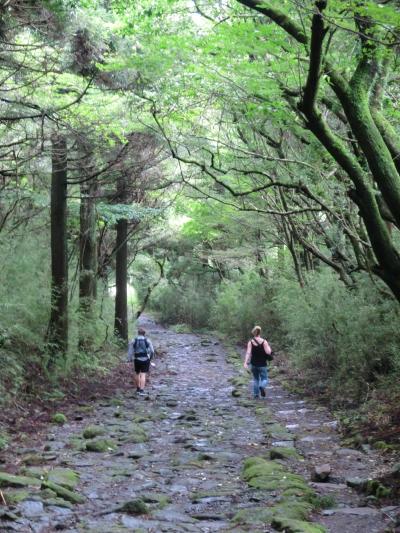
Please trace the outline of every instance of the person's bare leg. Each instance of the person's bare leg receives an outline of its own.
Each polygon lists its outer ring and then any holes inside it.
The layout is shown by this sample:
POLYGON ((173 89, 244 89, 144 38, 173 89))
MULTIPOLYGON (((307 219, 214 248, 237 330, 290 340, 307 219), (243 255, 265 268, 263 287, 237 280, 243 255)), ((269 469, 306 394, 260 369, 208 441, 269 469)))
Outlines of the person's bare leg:
POLYGON ((138 390, 140 387, 140 375, 139 373, 135 373, 134 378, 135 385, 138 390))
POLYGON ((139 375, 139 387, 143 390, 145 386, 146 378, 146 373, 142 372, 139 375))

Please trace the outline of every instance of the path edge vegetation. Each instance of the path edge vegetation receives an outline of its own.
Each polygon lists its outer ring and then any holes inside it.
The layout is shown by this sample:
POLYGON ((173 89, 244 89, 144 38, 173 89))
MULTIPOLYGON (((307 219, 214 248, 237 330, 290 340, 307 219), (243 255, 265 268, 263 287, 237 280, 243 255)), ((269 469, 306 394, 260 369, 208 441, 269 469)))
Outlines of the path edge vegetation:
MULTIPOLYGON (((312 513, 321 509, 325 504, 329 506, 332 502, 319 498, 303 477, 289 471, 280 461, 281 457, 272 456, 269 449, 259 455, 248 457, 242 467, 242 478, 253 488, 274 490, 279 492, 278 500, 268 507, 252 508, 248 514, 245 509, 238 512, 233 519, 234 523, 248 526, 257 521, 270 525, 279 531, 301 531, 305 533, 325 533, 326 529, 321 525, 311 520, 312 513)), ((268 425, 273 419, 273 414, 268 407, 249 400, 249 385, 250 375, 243 367, 242 358, 235 345, 228 342, 224 344, 227 351, 226 361, 235 368, 237 375, 230 380, 233 386, 232 395, 239 400, 243 398, 248 408, 254 411, 262 426, 267 431, 268 425)), ((293 455, 297 454, 293 449, 293 455)))
POLYGON ((65 381, 106 371, 108 356, 128 339, 128 285, 138 293, 131 314, 141 314, 147 304, 172 322, 217 329, 242 341, 256 321, 265 324, 272 343, 286 351, 294 369, 289 380, 320 397, 347 409, 340 419, 356 445, 370 438, 389 454, 398 450, 400 342, 399 177, 397 58, 400 18, 390 1, 375 7, 374 2, 346 3, 343 23, 343 2, 318 0, 308 9, 292 11, 289 4, 244 0, 196 5, 188 12, 186 1, 119 2, 45 0, 38 2, 9 2, 0 8, 2 69, 1 101, 0 270, 7 282, 0 285, 1 320, 0 325, 1 401, 16 405, 10 419, 26 409, 19 399, 40 395, 52 402, 65 381))

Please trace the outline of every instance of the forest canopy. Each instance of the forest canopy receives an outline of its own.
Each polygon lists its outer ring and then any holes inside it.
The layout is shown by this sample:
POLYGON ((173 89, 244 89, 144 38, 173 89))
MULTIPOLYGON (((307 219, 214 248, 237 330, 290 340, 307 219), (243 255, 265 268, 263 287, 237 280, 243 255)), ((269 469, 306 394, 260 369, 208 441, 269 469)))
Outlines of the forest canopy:
POLYGON ((400 148, 399 69, 400 11, 396 1, 186 0, 151 0, 13 1, 1 2, 0 169, 0 318, 1 397, 5 400, 20 391, 31 392, 27 386, 33 369, 44 379, 104 366, 108 357, 127 341, 137 317, 147 309, 177 328, 211 329, 236 341, 244 341, 258 321, 311 389, 345 402, 369 401, 372 390, 398 395, 400 270, 400 148))

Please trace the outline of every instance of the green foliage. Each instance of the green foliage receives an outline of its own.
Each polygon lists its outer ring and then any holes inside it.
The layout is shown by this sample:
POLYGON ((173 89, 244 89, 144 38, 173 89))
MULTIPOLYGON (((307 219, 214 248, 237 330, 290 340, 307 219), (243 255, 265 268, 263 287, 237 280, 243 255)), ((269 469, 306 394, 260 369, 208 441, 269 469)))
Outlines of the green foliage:
POLYGON ((271 297, 265 283, 257 273, 251 271, 232 281, 227 281, 222 284, 218 290, 215 304, 213 308, 212 318, 213 322, 217 329, 226 335, 236 340, 243 340, 248 339, 251 335, 251 331, 255 324, 262 326, 262 334, 269 338, 270 331, 271 311, 271 297))
POLYGON ((17 394, 24 383, 25 371, 29 365, 36 366, 40 361, 39 353, 43 350, 45 336, 49 313, 49 301, 47 297, 50 290, 49 286, 48 253, 44 245, 44 238, 40 235, 23 235, 19 239, 3 237, 0 241, 0 269, 3 279, 8 282, 0 284, 0 365, 2 370, 0 380, 0 395, 1 401, 6 401, 11 396, 17 394))
POLYGON ((331 495, 327 494, 328 495, 312 495, 308 500, 312 505, 315 510, 319 511, 323 509, 331 509, 337 507, 337 502, 335 497, 331 495))
POLYGON ((196 281, 189 281, 185 286, 175 285, 170 285, 166 282, 161 283, 155 290, 152 300, 153 308, 160 313, 160 318, 167 323, 174 324, 186 323, 195 328, 202 328, 208 326, 212 303, 214 298, 212 290, 206 288, 196 281))
POLYGON ((113 302, 106 292, 93 307, 93 320, 80 316, 78 309, 78 293, 74 292, 70 304, 70 349, 65 358, 57 358, 51 376, 47 375, 46 366, 48 360, 46 338, 50 309, 50 271, 49 250, 47 246, 49 236, 46 232, 25 233, 15 236, 2 233, 0 241, 0 269, 7 283, 0 284, 0 365, 2 369, 0 379, 0 404, 5 402, 22 391, 30 393, 34 384, 33 373, 36 379, 51 379, 54 385, 57 379, 63 379, 79 369, 83 373, 101 369, 110 364, 111 359, 115 358, 115 347, 112 341, 112 335, 106 333, 113 318, 113 302), (80 330, 93 340, 92 349, 96 351, 96 355, 91 351, 87 353, 78 350, 78 341, 80 330))
POLYGON ((24 372, 22 358, 18 359, 15 354, 11 351, 0 348, 0 366, 2 370, 1 372, 0 385, 0 406, 5 404, 20 391, 24 381, 24 372))
MULTIPOLYGON (((160 273, 154 260, 150 255, 144 254, 139 254, 136 258, 131 268, 130 276, 131 278, 131 283, 134 285, 138 301, 142 302, 147 292, 148 288, 158 280, 160 273)), ((132 303, 137 305, 138 302, 134 300, 132 303)))
POLYGON ((153 208, 145 207, 138 204, 106 204, 101 202, 97 204, 97 212, 100 220, 111 225, 117 224, 118 220, 125 219, 137 222, 147 217, 159 214, 160 210, 153 208))
POLYGON ((323 269, 309 278, 307 286, 303 289, 294 281, 280 280, 277 284, 273 305, 286 332, 286 344, 290 351, 292 360, 299 368, 308 373, 313 386, 323 388, 330 383, 330 394, 341 396, 345 399, 361 399, 369 393, 370 387, 376 385, 381 375, 397 372, 400 366, 399 350, 400 346, 400 336, 398 326, 398 309, 394 302, 383 297, 367 277, 361 276, 356 289, 348 290, 329 269, 323 269))
POLYGON ((7 448, 9 440, 9 437, 7 433, 3 431, 0 431, 0 451, 1 451, 7 448))
POLYGON ((8 238, 3 237, 0 241, 0 268, 3 278, 7 280, 7 284, 0 284, 0 331, 2 331, 3 345, 7 347, 20 350, 26 356, 33 348, 42 346, 46 330, 49 312, 47 296, 50 292, 48 251, 45 245, 47 235, 35 235, 29 234, 17 239, 12 237, 8 238), (37 292, 40 286, 41 293, 37 292))

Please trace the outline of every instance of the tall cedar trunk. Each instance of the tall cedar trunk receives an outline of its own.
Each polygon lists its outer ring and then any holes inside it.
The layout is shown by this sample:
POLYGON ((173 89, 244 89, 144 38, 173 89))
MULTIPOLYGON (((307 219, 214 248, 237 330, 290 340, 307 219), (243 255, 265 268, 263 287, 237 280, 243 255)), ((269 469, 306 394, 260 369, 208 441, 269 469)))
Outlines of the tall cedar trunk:
POLYGON ((124 340, 128 340, 127 294, 127 264, 128 256, 127 243, 128 223, 126 219, 122 219, 117 222, 116 249, 116 285, 115 308, 115 316, 114 329, 117 336, 124 340))
POLYGON ((93 342, 91 331, 91 327, 94 317, 94 306, 97 294, 97 255, 96 222, 94 196, 97 186, 95 181, 84 182, 81 186, 80 223, 80 254, 79 265, 80 269, 79 278, 79 302, 81 325, 79 336, 79 347, 84 350, 90 349, 93 342))
POLYGON ((66 137, 54 133, 52 137, 52 171, 51 194, 51 271, 52 279, 51 302, 51 312, 48 331, 48 341, 51 348, 51 358, 48 363, 50 367, 55 363, 56 354, 65 354, 68 347, 68 271, 66 222, 67 208, 67 146, 66 137))

